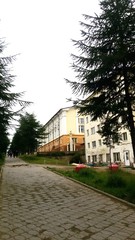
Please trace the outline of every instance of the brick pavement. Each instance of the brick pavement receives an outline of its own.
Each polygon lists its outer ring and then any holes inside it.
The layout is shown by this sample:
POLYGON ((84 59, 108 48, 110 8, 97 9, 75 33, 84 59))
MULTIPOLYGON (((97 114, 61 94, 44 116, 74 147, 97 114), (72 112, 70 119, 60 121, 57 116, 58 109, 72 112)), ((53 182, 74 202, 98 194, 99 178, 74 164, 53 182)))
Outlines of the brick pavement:
POLYGON ((100 193, 94 191, 41 167, 43 166, 28 165, 17 159, 10 160, 6 162, 3 173, 0 189, 0 240, 8 239, 9 240, 89 240, 135 240, 135 209, 120 202, 112 199, 100 193))

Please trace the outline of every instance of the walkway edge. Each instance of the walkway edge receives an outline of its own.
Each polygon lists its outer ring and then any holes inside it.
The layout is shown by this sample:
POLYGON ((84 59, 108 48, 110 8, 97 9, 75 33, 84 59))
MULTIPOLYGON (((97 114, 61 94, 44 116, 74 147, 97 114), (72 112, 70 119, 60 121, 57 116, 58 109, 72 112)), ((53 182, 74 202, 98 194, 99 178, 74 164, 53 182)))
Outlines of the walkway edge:
POLYGON ((46 168, 46 169, 51 171, 70 180, 82 185, 83 186, 87 188, 92 189, 92 190, 109 197, 113 199, 123 203, 124 204, 129 206, 133 208, 135 208, 135 204, 131 203, 127 201, 112 195, 101 190, 95 188, 79 181, 75 179, 68 177, 64 175, 49 167, 44 167, 42 168, 46 168))
POLYGON ((0 180, 2 178, 3 166, 0 166, 0 180))

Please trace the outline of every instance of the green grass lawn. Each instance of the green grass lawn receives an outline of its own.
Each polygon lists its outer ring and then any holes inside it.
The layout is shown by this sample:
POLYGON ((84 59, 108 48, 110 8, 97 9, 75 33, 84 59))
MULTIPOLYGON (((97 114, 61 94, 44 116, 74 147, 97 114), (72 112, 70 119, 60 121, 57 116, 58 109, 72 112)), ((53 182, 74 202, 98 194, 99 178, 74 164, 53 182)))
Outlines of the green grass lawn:
POLYGON ((20 156, 18 157, 25 161, 29 163, 37 164, 41 164, 56 165, 62 165, 64 166, 69 165, 68 159, 65 160, 64 158, 64 160, 58 157, 57 158, 55 157, 45 157, 33 155, 22 155, 24 156, 20 156))
POLYGON ((128 172, 126 172, 120 169, 116 171, 112 171, 108 170, 104 171, 98 171, 92 168, 84 168, 86 169, 81 169, 78 173, 74 170, 70 171, 62 169, 56 169, 54 170, 66 176, 75 179, 79 181, 95 188, 103 191, 110 194, 127 201, 132 203, 135 204, 135 174, 132 174, 128 172))
POLYGON ((69 165, 69 161, 54 157, 45 157, 31 156, 25 155, 20 158, 27 162, 35 164, 57 165, 56 169, 54 166, 50 167, 51 169, 56 171, 59 173, 63 174, 63 175, 79 181, 95 188, 103 191, 122 199, 132 203, 135 204, 135 174, 130 173, 120 169, 116 171, 112 171, 106 168, 107 169, 103 171, 99 171, 94 168, 86 168, 82 169, 78 172, 75 171, 71 165, 69 165), (60 164, 64 168, 59 168, 60 164), (68 168, 65 167, 68 166, 68 168))

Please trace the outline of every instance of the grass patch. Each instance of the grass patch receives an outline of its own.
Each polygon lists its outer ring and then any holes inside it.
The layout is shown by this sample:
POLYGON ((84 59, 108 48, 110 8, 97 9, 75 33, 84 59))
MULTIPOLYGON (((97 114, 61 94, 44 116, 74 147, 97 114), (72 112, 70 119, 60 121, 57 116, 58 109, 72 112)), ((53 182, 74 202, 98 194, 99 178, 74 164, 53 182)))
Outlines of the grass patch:
POLYGON ((68 160, 66 159, 64 159, 60 157, 48 157, 46 156, 42 157, 44 156, 28 155, 23 155, 18 157, 20 158, 26 162, 34 164, 41 164, 56 165, 61 165, 65 166, 69 164, 68 160))
POLYGON ((74 170, 70 171, 62 169, 54 169, 65 176, 75 179, 81 182, 98 189, 108 193, 122 199, 132 203, 135 204, 135 174, 131 174, 131 173, 120 170, 114 172, 109 170, 103 171, 96 171, 95 169, 89 168, 85 168, 78 171, 80 172, 75 172, 74 170))

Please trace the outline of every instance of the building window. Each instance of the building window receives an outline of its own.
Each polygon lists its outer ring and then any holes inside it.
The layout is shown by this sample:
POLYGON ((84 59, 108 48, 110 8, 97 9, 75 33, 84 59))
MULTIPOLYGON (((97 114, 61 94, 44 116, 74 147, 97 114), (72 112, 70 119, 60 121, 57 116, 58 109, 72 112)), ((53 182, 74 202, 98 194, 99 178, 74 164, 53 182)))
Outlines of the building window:
POLYGON ((92 160, 93 164, 95 162, 97 162, 97 155, 92 155, 92 160))
POLYGON ((79 133, 84 133, 84 125, 79 125, 78 128, 79 133))
POLYGON ((103 145, 102 144, 101 139, 98 140, 99 146, 103 145))
POLYGON ((106 161, 107 163, 110 162, 110 154, 106 154, 106 161))
POLYGON ((91 134, 95 134, 95 127, 92 127, 91 130, 91 134))
POLYGON ((78 123, 80 124, 84 124, 84 118, 78 118, 78 123))
POLYGON ((88 117, 86 117, 86 123, 88 123, 88 117))
POLYGON ((73 143, 77 143, 77 138, 72 138, 73 143))
POLYGON ((99 154, 98 159, 99 157, 99 162, 102 163, 103 161, 103 155, 101 154, 99 154))
POLYGON ((101 125, 99 123, 97 126, 97 131, 101 130, 101 125))
POLYGON ((88 143, 88 148, 90 148, 90 143, 88 143))
POLYGON ((89 136, 89 129, 87 129, 87 136, 89 136))
POLYGON ((92 148, 96 148, 96 141, 92 141, 92 148))
POLYGON ((125 141, 127 140, 127 132, 123 132, 122 135, 122 140, 125 141))
POLYGON ((129 153, 129 151, 124 151, 124 159, 125 161, 130 160, 129 153))
POLYGON ((90 156, 88 156, 88 162, 90 162, 90 156))
POLYGON ((113 158, 114 162, 120 161, 120 152, 115 152, 117 153, 113 153, 113 158))

